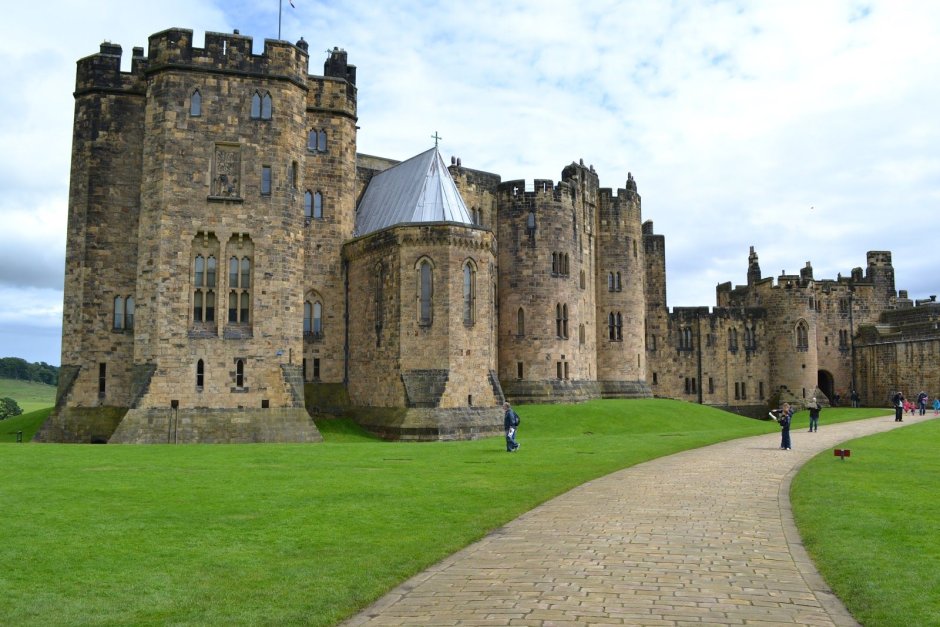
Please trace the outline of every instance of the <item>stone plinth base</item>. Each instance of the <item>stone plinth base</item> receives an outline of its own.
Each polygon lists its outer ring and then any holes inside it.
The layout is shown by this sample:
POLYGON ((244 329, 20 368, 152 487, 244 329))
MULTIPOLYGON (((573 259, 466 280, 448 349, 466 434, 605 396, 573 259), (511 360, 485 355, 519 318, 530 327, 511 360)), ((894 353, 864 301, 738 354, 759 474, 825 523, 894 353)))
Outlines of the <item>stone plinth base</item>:
POLYGON ((107 443, 127 412, 126 407, 100 406, 98 407, 63 407, 57 408, 53 411, 33 438, 33 442, 60 443, 107 443))
POLYGON ((357 407, 351 411, 351 416, 354 421, 366 430, 386 440, 411 441, 470 440, 504 434, 503 413, 501 407, 481 408, 468 407, 447 409, 437 408, 369 408, 357 407))
POLYGON ((191 408, 175 410, 171 408, 130 409, 110 438, 109 443, 134 444, 249 443, 321 442, 322 437, 308 413, 303 408, 239 409, 223 409, 191 408))

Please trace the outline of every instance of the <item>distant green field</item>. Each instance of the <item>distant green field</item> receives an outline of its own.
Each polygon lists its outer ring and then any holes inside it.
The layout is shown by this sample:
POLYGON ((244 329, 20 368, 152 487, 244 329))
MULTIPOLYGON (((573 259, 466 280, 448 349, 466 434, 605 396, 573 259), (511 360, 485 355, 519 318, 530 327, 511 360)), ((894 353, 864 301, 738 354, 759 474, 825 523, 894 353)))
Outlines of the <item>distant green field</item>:
POLYGON ((8 397, 14 399, 23 411, 25 413, 54 406, 57 387, 40 383, 10 379, 0 378, 0 398, 8 397))

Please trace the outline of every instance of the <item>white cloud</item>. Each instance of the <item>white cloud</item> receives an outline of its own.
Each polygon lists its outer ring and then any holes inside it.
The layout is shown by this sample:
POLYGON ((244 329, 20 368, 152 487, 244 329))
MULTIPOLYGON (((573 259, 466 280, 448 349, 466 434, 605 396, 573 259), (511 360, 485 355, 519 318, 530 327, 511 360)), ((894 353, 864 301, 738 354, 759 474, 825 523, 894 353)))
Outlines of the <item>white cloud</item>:
MULTIPOLYGON (((817 278, 834 278, 864 264, 866 250, 893 250, 898 286, 916 296, 940 292, 940 272, 915 242, 931 239, 940 186, 940 123, 932 105, 940 100, 940 59, 934 51, 940 32, 940 5, 927 1, 772 2, 744 0, 693 3, 513 1, 460 3, 417 0, 398 2, 296 0, 296 10, 284 3, 282 38, 295 42, 302 36, 311 44, 311 73, 321 73, 326 48, 343 47, 358 68, 360 152, 404 159, 430 147, 435 130, 443 137, 442 154, 460 156, 466 166, 495 172, 507 179, 558 178, 564 165, 582 158, 597 169, 603 187, 622 187, 631 170, 643 197, 644 214, 666 238, 668 298, 671 305, 712 305, 717 282, 744 283, 749 245, 756 246, 765 275, 796 271, 811 260, 817 278)), ((44 250, 30 267, 39 277, 20 272, 20 283, 60 286, 75 60, 93 53, 104 38, 123 44, 126 58, 132 46, 145 46, 148 35, 172 26, 192 28, 198 46, 204 32, 236 29, 255 38, 255 50, 277 33, 276 5, 270 0, 212 4, 185 2, 98 2, 93 12, 77 1, 53 0, 42 8, 10 6, 0 27, 1 81, 20 88, 0 93, 0 106, 21 115, 0 120, 0 209, 5 224, 19 225, 5 232, 0 263, 44 250)), ((0 285, 13 282, 0 272, 0 285)))

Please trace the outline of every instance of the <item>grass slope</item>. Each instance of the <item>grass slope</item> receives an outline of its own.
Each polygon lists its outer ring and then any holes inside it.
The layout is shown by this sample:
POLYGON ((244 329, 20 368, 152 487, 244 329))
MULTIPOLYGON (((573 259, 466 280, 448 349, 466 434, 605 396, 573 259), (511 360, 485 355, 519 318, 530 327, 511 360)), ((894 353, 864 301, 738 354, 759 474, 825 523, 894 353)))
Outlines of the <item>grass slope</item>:
POLYGON ((34 382, 0 378, 0 398, 8 397, 15 400, 24 413, 53 406, 55 402, 56 390, 55 386, 34 382))
POLYGON ((0 421, 0 443, 7 442, 16 442, 17 433, 21 432, 22 442, 29 442, 52 411, 51 406, 46 408, 22 414, 18 416, 0 421))
POLYGON ((777 430, 773 424, 743 418, 697 405, 661 399, 521 407, 520 453, 506 454, 502 438, 448 443, 386 443, 369 438, 344 421, 326 421, 320 426, 326 440, 322 445, 139 446, 1 445, 5 476, 0 491, 0 565, 0 587, 5 591, 4 620, 12 624, 332 624, 362 607, 398 583, 544 501, 590 479, 654 457, 723 440, 777 430))
POLYGON ((846 443, 853 455, 845 461, 836 460, 829 451, 810 461, 797 475, 792 485, 791 498, 795 518, 805 545, 825 579, 859 622, 870 627, 885 625, 940 626, 940 502, 937 495, 940 475, 940 421, 935 420, 846 443))

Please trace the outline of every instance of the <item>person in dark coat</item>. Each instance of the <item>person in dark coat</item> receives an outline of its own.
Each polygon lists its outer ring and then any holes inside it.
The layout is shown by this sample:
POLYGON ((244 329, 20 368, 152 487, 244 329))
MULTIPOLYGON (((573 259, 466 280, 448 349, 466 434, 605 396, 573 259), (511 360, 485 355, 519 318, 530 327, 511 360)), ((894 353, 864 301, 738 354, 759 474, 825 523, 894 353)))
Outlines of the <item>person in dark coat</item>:
POLYGON ((892 402, 894 406, 895 410, 895 421, 899 422, 903 421, 904 403, 905 399, 902 393, 899 390, 892 398, 892 402))
POLYGON ((777 420, 781 427, 781 436, 782 436, 780 449, 784 450, 792 450, 790 434, 790 428, 793 411, 789 403, 784 403, 780 411, 777 420))
POLYGON ((810 423, 809 424, 809 431, 812 432, 818 431, 818 422, 821 408, 814 396, 811 402, 808 406, 810 423))
POLYGON ((520 447, 519 443, 515 440, 516 433, 520 420, 517 414, 511 407, 509 402, 504 402, 504 423, 506 442, 506 448, 507 452, 514 452, 520 447))

